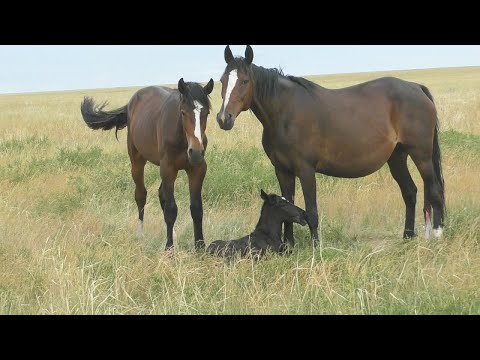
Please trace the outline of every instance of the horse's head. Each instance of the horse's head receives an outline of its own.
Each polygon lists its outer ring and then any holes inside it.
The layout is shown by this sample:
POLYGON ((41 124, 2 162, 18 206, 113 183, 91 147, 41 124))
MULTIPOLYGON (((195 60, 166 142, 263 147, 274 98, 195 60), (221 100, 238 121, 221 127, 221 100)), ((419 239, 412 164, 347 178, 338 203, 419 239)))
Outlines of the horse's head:
POLYGON ((181 94, 180 108, 182 121, 188 144, 188 148, 187 152, 189 162, 193 165, 197 165, 203 161, 206 147, 206 137, 205 133, 207 122, 207 118, 211 107, 208 95, 212 92, 214 85, 212 78, 204 88, 199 83, 185 82, 182 77, 178 83, 178 89, 181 94))
POLYGON ((217 115, 217 121, 221 129, 225 130, 229 130, 233 128, 236 118, 240 112, 248 110, 250 108, 254 92, 254 81, 251 67, 253 59, 253 51, 251 47, 247 46, 244 58, 240 57, 235 58, 227 45, 224 55, 227 65, 223 74, 220 79, 222 86, 221 94, 223 101, 220 111, 217 115))
POLYGON ((307 219, 306 212, 302 209, 298 207, 284 198, 274 194, 267 195, 262 189, 261 191, 261 196, 264 201, 264 206, 269 206, 275 210, 275 215, 279 217, 277 220, 284 221, 289 221, 297 223, 303 226, 307 224, 307 219))

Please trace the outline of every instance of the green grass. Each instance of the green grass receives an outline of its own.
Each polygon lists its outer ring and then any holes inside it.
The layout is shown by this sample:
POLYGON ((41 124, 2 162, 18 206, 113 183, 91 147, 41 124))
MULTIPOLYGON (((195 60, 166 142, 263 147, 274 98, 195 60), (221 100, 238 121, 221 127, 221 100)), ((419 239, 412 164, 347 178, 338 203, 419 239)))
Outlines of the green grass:
POLYGON ((439 139, 440 145, 441 143, 441 148, 450 153, 461 153, 466 156, 473 156, 478 158, 480 155, 480 136, 472 134, 466 134, 453 130, 448 130, 441 133, 439 139))
POLYGON ((0 155, 1 153, 12 155, 13 153, 17 154, 29 150, 37 149, 46 147, 50 145, 48 138, 44 136, 40 137, 35 136, 31 136, 24 139, 16 139, 14 138, 9 140, 5 140, 0 143, 0 155))

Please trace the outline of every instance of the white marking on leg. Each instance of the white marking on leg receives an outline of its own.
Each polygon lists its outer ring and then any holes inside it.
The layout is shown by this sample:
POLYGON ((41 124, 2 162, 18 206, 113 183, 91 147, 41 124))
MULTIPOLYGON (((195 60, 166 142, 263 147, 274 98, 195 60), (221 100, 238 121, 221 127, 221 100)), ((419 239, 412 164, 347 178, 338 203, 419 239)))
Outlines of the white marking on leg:
POLYGON ((172 235, 173 241, 175 241, 176 243, 177 235, 174 228, 172 230, 172 235))
POLYGON ((443 230, 440 226, 438 229, 434 229, 433 232, 435 238, 441 238, 443 234, 443 230))
POLYGON ((144 236, 144 228, 143 221, 139 219, 138 221, 137 228, 137 233, 136 231, 137 238, 140 238, 144 236))
POLYGON ((232 92, 235 86, 238 79, 237 73, 237 69, 233 70, 229 73, 229 77, 224 101, 223 113, 223 117, 224 117, 227 105, 228 105, 230 98, 232 92))
POLYGON ((195 122, 195 127, 194 134, 197 138, 199 141, 201 145, 203 145, 201 133, 201 125, 200 116, 201 110, 203 107, 204 106, 197 101, 194 101, 195 109, 194 108, 195 122))
POLYGON ((426 239, 430 239, 432 231, 432 227, 430 217, 430 216, 427 212, 426 216, 425 233, 425 237, 426 239))

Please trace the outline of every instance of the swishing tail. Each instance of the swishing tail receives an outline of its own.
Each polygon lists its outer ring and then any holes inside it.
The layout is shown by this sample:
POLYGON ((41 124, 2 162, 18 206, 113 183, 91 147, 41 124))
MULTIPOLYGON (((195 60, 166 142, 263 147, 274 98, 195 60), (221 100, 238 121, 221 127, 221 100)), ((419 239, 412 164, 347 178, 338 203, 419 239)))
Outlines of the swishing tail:
MULTIPOLYGON (((432 160, 435 174, 441 188, 441 194, 443 202, 441 217, 441 223, 443 224, 444 217, 446 212, 445 197, 445 187, 442 169, 441 158, 441 152, 439 144, 439 139, 438 135, 439 129, 439 121, 437 117, 436 127, 434 132, 433 147, 432 160)), ((427 97, 434 103, 433 97, 428 88, 422 85, 419 85, 427 97)))
POLYGON ((116 129, 115 135, 118 141, 117 131, 127 126, 128 113, 126 105, 120 108, 109 111, 103 111, 103 108, 107 105, 107 101, 101 105, 97 105, 92 98, 86 96, 81 104, 81 112, 84 120, 88 127, 95 130, 100 129, 109 130, 115 127, 116 129))

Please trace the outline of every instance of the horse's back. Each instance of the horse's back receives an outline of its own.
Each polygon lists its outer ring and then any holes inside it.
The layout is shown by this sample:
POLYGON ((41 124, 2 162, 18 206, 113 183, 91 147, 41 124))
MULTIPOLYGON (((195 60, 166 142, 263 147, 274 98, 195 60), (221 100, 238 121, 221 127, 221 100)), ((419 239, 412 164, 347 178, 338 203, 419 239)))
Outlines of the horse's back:
MULTIPOLYGON (((351 132, 352 136, 356 134, 368 135, 370 129, 372 134, 376 131, 388 131, 392 129, 399 130, 400 124, 411 120, 413 116, 416 120, 435 117, 436 113, 435 106, 420 84, 393 77, 383 77, 351 86, 337 89, 319 88, 310 102, 310 106, 301 106, 299 111, 304 111, 307 118, 310 117, 313 124, 317 123, 323 133, 329 133, 346 136, 351 132)), ((369 142, 367 135, 364 141, 369 142)))
POLYGON ((159 152, 158 123, 161 118, 162 109, 174 90, 169 88, 158 86, 150 86, 138 90, 132 97, 128 105, 128 126, 130 146, 132 146, 147 160, 158 165, 160 156, 159 152))
POLYGON ((166 87, 158 86, 150 86, 141 89, 136 92, 132 97, 128 105, 129 113, 135 112, 139 106, 148 109, 149 106, 153 106, 156 108, 161 107, 167 98, 171 95, 174 90, 166 87))
POLYGON ((361 177, 375 172, 387 161, 397 143, 410 142, 412 138, 410 129, 414 123, 413 129, 426 133, 432 129, 431 119, 434 112, 434 106, 418 84, 391 77, 383 77, 352 86, 336 89, 316 88, 309 98, 299 93, 296 108, 296 119, 299 125, 295 138, 290 148, 296 149, 298 153, 308 154, 317 171, 329 175, 343 177, 361 177))
MULTIPOLYGON (((387 100, 389 111, 389 119, 396 131, 398 142, 402 143, 409 142, 412 138, 417 141, 418 133, 425 137, 429 136, 433 136, 433 130, 435 127, 437 119, 437 112, 429 91, 423 86, 417 83, 408 81, 393 77, 384 77, 365 83, 365 87, 372 92, 383 93, 387 100)), ((373 100, 370 104, 374 105, 373 100)))

